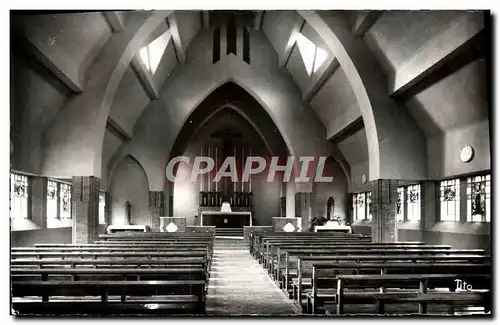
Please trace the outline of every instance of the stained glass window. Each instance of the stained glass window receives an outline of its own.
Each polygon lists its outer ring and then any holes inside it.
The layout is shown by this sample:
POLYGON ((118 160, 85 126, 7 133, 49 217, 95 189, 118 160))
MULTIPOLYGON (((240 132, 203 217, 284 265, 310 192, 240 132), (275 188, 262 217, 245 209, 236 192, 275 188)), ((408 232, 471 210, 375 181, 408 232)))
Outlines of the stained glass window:
POLYGON ((72 218, 71 213, 71 197, 72 185, 49 180, 47 183, 47 219, 59 219, 63 220, 72 218))
POLYGON ((407 187, 407 208, 408 206, 407 213, 407 220, 416 221, 420 220, 421 209, 420 198, 420 184, 414 184, 416 185, 411 185, 407 187))
POLYGON ((364 193, 356 193, 358 194, 354 194, 354 212, 355 220, 361 220, 365 219, 366 214, 365 205, 365 197, 364 193))
POLYGON ((405 205, 404 198, 404 194, 405 188, 403 187, 398 187, 397 192, 398 192, 397 203, 397 220, 400 221, 404 221, 404 203, 405 205))
POLYGON ((47 183, 47 218, 51 218, 56 219, 58 218, 58 183, 54 181, 49 180, 47 183))
POLYGON ((490 222, 491 218, 490 216, 491 210, 491 182, 490 175, 485 175, 481 176, 475 176, 467 178, 467 222, 490 222))
POLYGON ((105 215, 106 200, 105 199, 105 192, 101 191, 99 193, 99 224, 106 224, 105 215))
POLYGON ((371 192, 366 192, 364 193, 358 193, 353 195, 353 208, 354 220, 365 220, 363 219, 371 220, 372 218, 371 207, 371 192))
POLYGON ((60 183, 59 190, 59 214, 61 219, 71 219, 71 185, 63 183, 60 183))
POLYGON ((366 196, 367 210, 367 219, 370 220, 372 219, 372 209, 371 196, 371 192, 366 192, 366 196))
POLYGON ((28 177, 23 175, 11 173, 10 186, 10 218, 27 219, 29 215, 28 212, 28 177))
POLYGON ((460 183, 459 179, 454 179, 450 180, 441 181, 440 186, 440 221, 449 221, 458 222, 460 219, 460 183))

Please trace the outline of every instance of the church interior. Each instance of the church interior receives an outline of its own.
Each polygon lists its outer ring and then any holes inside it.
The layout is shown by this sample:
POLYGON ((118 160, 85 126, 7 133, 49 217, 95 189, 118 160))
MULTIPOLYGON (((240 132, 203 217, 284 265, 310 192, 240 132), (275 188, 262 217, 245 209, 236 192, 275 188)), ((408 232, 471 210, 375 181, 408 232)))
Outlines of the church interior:
POLYGON ((125 11, 10 11, 10 260, 11 314, 15 316, 52 315, 130 316, 134 315, 265 316, 421 315, 492 316, 492 126, 492 27, 490 11, 312 10, 129 10, 125 11), (313 161, 305 173, 296 165, 286 169, 291 158, 313 161), (235 167, 236 178, 215 175, 224 166, 235 167), (258 171, 253 156, 266 163, 258 171), (319 169, 326 181, 315 181, 319 169), (245 166, 256 171, 244 177, 245 166))

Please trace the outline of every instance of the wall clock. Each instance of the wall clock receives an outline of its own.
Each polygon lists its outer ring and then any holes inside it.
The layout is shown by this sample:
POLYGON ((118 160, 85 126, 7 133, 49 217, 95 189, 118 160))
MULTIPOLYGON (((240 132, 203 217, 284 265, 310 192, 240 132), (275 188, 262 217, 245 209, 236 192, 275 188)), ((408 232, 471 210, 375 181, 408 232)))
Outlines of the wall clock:
POLYGON ((465 163, 469 162, 473 159, 474 155, 474 149, 469 145, 467 145, 461 150, 460 155, 460 160, 465 163))
POLYGON ((363 174, 361 178, 363 184, 366 184, 367 180, 367 175, 365 174, 363 174))

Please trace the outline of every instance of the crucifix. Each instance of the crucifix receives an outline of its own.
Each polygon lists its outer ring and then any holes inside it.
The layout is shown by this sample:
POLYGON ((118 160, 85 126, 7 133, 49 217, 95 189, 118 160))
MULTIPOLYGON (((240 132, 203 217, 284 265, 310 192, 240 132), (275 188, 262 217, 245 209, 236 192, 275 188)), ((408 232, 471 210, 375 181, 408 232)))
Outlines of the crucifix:
MULTIPOLYGON (((233 142, 234 139, 241 138, 242 136, 240 132, 232 132, 227 126, 223 129, 215 132, 211 134, 211 137, 214 138, 222 139, 222 161, 224 161, 228 156, 232 156, 233 142)), ((230 184, 230 179, 226 177, 222 179, 222 190, 226 201, 232 193, 231 192, 233 187, 230 184)))

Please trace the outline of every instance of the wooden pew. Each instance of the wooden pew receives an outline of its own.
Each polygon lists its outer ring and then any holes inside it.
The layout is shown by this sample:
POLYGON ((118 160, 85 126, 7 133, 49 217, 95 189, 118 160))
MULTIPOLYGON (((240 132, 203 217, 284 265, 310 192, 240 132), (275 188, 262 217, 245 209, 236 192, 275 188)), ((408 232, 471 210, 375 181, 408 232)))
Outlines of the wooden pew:
POLYGON ((180 257, 167 257, 160 259, 136 258, 118 259, 112 260, 104 259, 98 260, 92 259, 70 258, 55 258, 39 259, 27 258, 11 259, 10 263, 11 267, 19 268, 21 267, 26 268, 45 269, 66 267, 64 268, 84 268, 89 267, 97 269, 102 268, 134 268, 167 268, 190 267, 200 267, 208 270, 207 262, 208 263, 206 256, 198 257, 180 257))
MULTIPOLYGON (((269 258, 270 270, 271 274, 281 283, 282 279, 281 269, 286 269, 286 265, 290 262, 290 250, 298 254, 303 253, 305 254, 309 252, 313 253, 318 252, 322 253, 326 250, 341 250, 347 247, 345 243, 328 243, 320 244, 321 248, 316 248, 319 246, 315 243, 307 243, 299 245, 278 243, 279 244, 271 244, 270 250, 271 254, 269 258)), ((452 246, 446 245, 419 245, 395 243, 349 243, 348 246, 356 250, 373 249, 409 249, 430 250, 428 251, 439 249, 446 250, 450 250, 452 246)))
POLYGON ((468 282, 481 283, 481 281, 490 283, 490 274, 386 274, 384 275, 339 275, 337 286, 337 314, 340 315, 344 313, 344 308, 345 304, 376 304, 376 314, 384 314, 386 304, 399 303, 419 303, 419 314, 423 314, 427 313, 427 305, 435 303, 443 304, 464 305, 472 305, 485 307, 485 312, 490 312, 492 303, 490 290, 479 291, 451 292, 429 292, 428 287, 429 283, 433 281, 448 283, 449 282, 453 283, 455 279, 463 279, 468 282), (358 288, 401 288, 406 284, 412 284, 420 289, 416 292, 349 292, 345 289, 351 287, 358 288))
MULTIPOLYGON (((265 257, 270 254, 270 248, 272 244, 293 244, 297 245, 306 244, 313 244, 320 245, 323 243, 343 243, 347 244, 354 243, 370 243, 371 241, 366 239, 354 238, 340 238, 330 237, 320 238, 310 237, 312 238, 294 239, 284 239, 266 238, 262 239, 261 243, 257 246, 256 251, 256 258, 261 264, 265 264, 265 257)), ((268 265, 263 265, 266 267, 268 265)))
POLYGON ((405 254, 401 255, 335 255, 307 256, 301 255, 297 256, 297 275, 296 290, 297 294, 294 298, 300 306, 302 303, 302 298, 304 297, 303 286, 303 278, 305 278, 306 274, 304 274, 304 263, 310 263, 314 261, 328 261, 338 263, 345 262, 368 263, 372 262, 376 263, 401 262, 408 262, 413 263, 424 262, 431 263, 444 262, 467 263, 478 264, 486 262, 490 262, 491 258, 489 256, 469 254, 467 255, 462 254, 458 255, 439 255, 435 256, 431 255, 416 255, 405 254))
POLYGON ((12 281, 12 309, 21 315, 38 315, 42 314, 49 315, 126 315, 154 313, 177 313, 202 314, 205 310, 205 280, 188 280, 144 281, 137 281, 12 281), (86 301, 80 297, 98 297, 98 300, 86 301), (151 308, 152 303, 156 306, 151 308), (28 297, 35 297, 29 300, 28 297))
POLYGON ((364 236, 357 234, 331 233, 312 233, 308 232, 286 233, 275 232, 261 233, 251 233, 249 234, 250 238, 249 245, 250 243, 250 251, 253 255, 256 249, 264 238, 273 239, 278 239, 293 238, 297 239, 302 238, 321 238, 325 237, 334 238, 362 238, 371 239, 371 237, 364 236))
MULTIPOLYGON (((317 313, 317 308, 328 302, 336 302, 336 290, 337 280, 340 275, 349 275, 356 274, 369 275, 392 274, 478 274, 491 274, 491 263, 478 264, 458 263, 407 263, 401 262, 379 263, 339 263, 327 261, 313 261, 312 284, 312 291, 306 294, 307 301, 306 310, 310 313, 317 313)), ((480 288, 484 288, 484 283, 473 283, 474 287, 480 288)), ((443 283, 430 283, 435 287, 443 287, 443 283)), ((455 283, 449 283, 451 292, 455 290, 455 283)))
POLYGON ((73 281, 90 280, 182 280, 186 279, 195 280, 207 280, 206 268, 200 267, 191 267, 178 266, 169 268, 76 268, 63 268, 41 269, 27 268, 17 267, 11 268, 11 281, 33 281, 38 280, 42 281, 55 280, 69 280, 73 281))
MULTIPOLYGON (((294 249, 284 248, 280 249, 280 255, 282 251, 285 256, 283 266, 285 271, 281 275, 281 259, 275 263, 280 263, 280 266, 276 274, 279 280, 283 280, 287 289, 288 280, 293 269, 293 263, 298 263, 297 256, 318 256, 359 255, 371 255, 375 256, 396 255, 414 254, 415 255, 446 255, 469 254, 484 254, 484 250, 478 249, 467 249, 463 250, 459 249, 452 249, 448 247, 442 248, 434 248, 433 245, 427 246, 407 246, 390 246, 381 248, 373 246, 359 247, 355 246, 351 249, 330 247, 320 248, 304 248, 294 249)), ((298 270, 298 266, 294 269, 298 270)), ((312 266, 308 269, 312 270, 312 266)))
POLYGON ((255 233, 252 237, 250 248, 252 255, 256 256, 261 251, 262 247, 262 241, 267 240, 301 240, 326 238, 335 239, 343 239, 350 240, 359 239, 371 242, 371 237, 363 236, 355 234, 324 233, 311 233, 305 232, 303 233, 283 233, 285 234, 277 233, 255 233))

